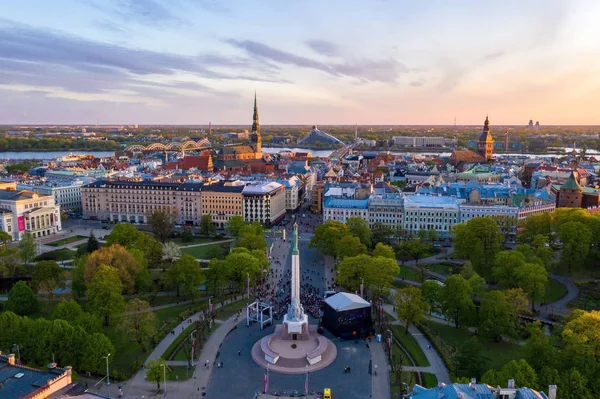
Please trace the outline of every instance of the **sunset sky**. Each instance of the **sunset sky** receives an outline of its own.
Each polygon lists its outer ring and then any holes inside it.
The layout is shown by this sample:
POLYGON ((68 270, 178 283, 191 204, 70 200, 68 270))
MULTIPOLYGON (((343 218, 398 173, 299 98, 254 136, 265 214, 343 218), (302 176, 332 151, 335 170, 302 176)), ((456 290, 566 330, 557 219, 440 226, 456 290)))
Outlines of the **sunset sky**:
POLYGON ((23 0, 2 2, 0 17, 0 124, 43 124, 208 124, 251 124, 253 92, 257 91, 262 124, 453 124, 480 124, 488 113, 493 124, 527 124, 530 118, 543 124, 600 124, 600 1, 453 1, 345 0, 295 1, 249 0, 235 1, 201 0, 23 0))

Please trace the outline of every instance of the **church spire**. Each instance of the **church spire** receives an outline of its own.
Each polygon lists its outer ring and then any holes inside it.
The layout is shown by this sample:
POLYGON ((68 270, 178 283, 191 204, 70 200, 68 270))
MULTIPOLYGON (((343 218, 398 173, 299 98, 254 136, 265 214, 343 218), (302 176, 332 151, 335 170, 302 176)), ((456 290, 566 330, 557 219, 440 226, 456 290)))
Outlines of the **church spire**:
POLYGON ((254 106, 253 121, 252 128, 252 132, 257 132, 260 130, 259 117, 258 111, 257 102, 256 92, 255 91, 254 106))

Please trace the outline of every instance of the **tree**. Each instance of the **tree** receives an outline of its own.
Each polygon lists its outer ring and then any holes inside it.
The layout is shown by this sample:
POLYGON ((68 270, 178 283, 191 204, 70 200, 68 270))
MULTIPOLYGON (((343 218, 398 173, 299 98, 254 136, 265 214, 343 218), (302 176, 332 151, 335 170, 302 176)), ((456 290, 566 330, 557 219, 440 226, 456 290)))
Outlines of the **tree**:
POLYGON ((488 217, 476 217, 464 223, 461 223, 454 226, 454 246, 457 256, 470 260, 475 271, 484 278, 488 278, 491 274, 489 268, 493 263, 495 256, 500 250, 504 238, 495 220, 488 217))
POLYGON ((546 236, 552 244, 554 237, 554 232, 553 227, 554 223, 553 218, 553 214, 548 212, 543 212, 545 213, 531 215, 525 219, 520 223, 523 231, 518 236, 519 240, 523 242, 531 242, 534 236, 539 235, 546 236))
POLYGON ((436 312, 436 313, 440 311, 440 305, 441 285, 437 281, 431 280, 426 280, 421 286, 421 290, 423 299, 428 305, 429 313, 436 312))
POLYGON ((569 274, 571 274, 574 268, 583 265, 588 254, 592 240, 592 236, 591 232, 587 226, 580 222, 575 222, 573 221, 562 224, 559 228, 559 237, 563 244, 563 247, 561 253, 561 263, 567 266, 569 274))
POLYGON ((367 221, 360 217, 351 217, 347 219, 346 224, 350 230, 351 234, 359 238, 362 243, 367 247, 371 247, 371 238, 372 234, 371 230, 367 221))
POLYGON ((98 241, 93 232, 90 232, 90 235, 87 242, 86 249, 87 253, 92 253, 97 250, 98 250, 100 246, 98 241))
POLYGON ((176 214, 174 210, 170 209, 155 209, 148 217, 148 225, 150 229, 153 234, 160 242, 164 244, 170 235, 174 227, 176 218, 176 214))
POLYGON ((421 282, 424 282, 428 276, 427 267, 426 265, 420 265, 418 261, 429 254, 431 250, 431 246, 418 240, 407 240, 400 243, 397 248, 398 254, 401 256, 407 256, 411 257, 415 261, 415 265, 419 274, 419 278, 421 282))
MULTIPOLYGON (((115 349, 109 338, 103 334, 99 333, 93 333, 86 341, 83 347, 82 366, 84 369, 95 373, 105 370, 106 359, 104 357, 110 354, 115 354, 115 349)), ((109 364, 113 362, 114 356, 111 355, 108 359, 109 364)))
POLYGON ((544 297, 545 289, 548 282, 548 274, 546 270, 542 265, 535 263, 526 263, 514 271, 519 288, 522 288, 526 293, 530 295, 531 301, 531 309, 533 313, 535 310, 534 302, 536 298, 544 297))
POLYGON ((205 236, 209 236, 215 233, 216 229, 213 223, 211 214, 206 214, 201 216, 201 218, 199 228, 200 235, 205 236))
POLYGON ((20 261, 18 248, 9 248, 5 245, 0 246, 0 270, 4 276, 9 277, 13 277, 24 273, 24 269, 20 261))
POLYGON ((405 332, 406 334, 411 324, 420 323, 424 313, 428 311, 429 307, 423 299, 422 294, 420 289, 416 287, 407 287, 397 291, 396 297, 396 303, 395 301, 397 316, 404 322, 405 328, 405 332))
POLYGON ((381 243, 386 244, 390 244, 391 239, 394 235, 394 230, 387 225, 380 222, 374 222, 372 230, 372 235, 371 239, 374 244, 381 243))
POLYGON ((261 262, 247 250, 243 251, 238 250, 244 250, 244 248, 236 248, 236 251, 229 253, 225 259, 226 265, 227 263, 226 269, 229 273, 229 280, 235 285, 237 292, 245 291, 248 276, 250 276, 251 281, 257 281, 257 279, 261 277, 262 271, 261 262))
POLYGON ((483 346, 476 337, 472 337, 463 343, 458 350, 456 357, 456 362, 458 363, 458 367, 462 372, 462 374, 471 378, 475 378, 479 379, 485 370, 485 361, 483 354, 484 349, 483 346))
POLYGON ((86 294, 91 312, 102 318, 105 326, 109 326, 110 317, 122 313, 125 306, 125 301, 122 295, 123 285, 119 277, 119 270, 111 266, 101 264, 97 269, 87 288, 86 294))
POLYGON ((375 245, 375 247, 372 253, 373 256, 376 257, 378 256, 395 260, 396 258, 394 249, 390 246, 379 242, 375 245))
POLYGON ((100 265, 107 265, 116 268, 119 273, 119 279, 126 293, 132 293, 135 291, 136 281, 144 269, 139 259, 134 256, 133 252, 118 244, 114 244, 109 246, 105 246, 89 255, 85 261, 84 270, 84 279, 85 283, 89 283, 95 275, 100 265))
POLYGON ((184 254, 168 271, 171 280, 177 288, 178 294, 181 290, 186 296, 190 296, 193 300, 198 295, 200 286, 204 280, 202 269, 197 260, 191 254, 184 254))
POLYGON ((233 217, 232 215, 227 223, 226 228, 226 229, 229 233, 229 234, 235 238, 238 238, 241 230, 244 225, 243 217, 239 215, 233 215, 233 217))
POLYGON ((358 237, 350 235, 346 235, 339 240, 336 245, 336 259, 342 260, 347 257, 353 257, 367 252, 367 247, 362 243, 358 237))
POLYGON ((145 367, 146 371, 147 381, 155 381, 157 384, 157 390, 160 390, 160 382, 163 378, 164 373, 163 370, 164 367, 168 367, 164 359, 159 357, 158 359, 154 359, 149 361, 145 367))
POLYGON ((18 281, 9 291, 7 301, 5 307, 6 310, 11 311, 19 315, 27 315, 36 312, 39 308, 39 302, 36 296, 26 283, 22 281, 18 281))
POLYGON ((580 371, 575 368, 572 368, 559 379, 558 386, 558 397, 566 399, 591 399, 597 397, 592 394, 588 388, 589 384, 587 379, 580 371))
POLYGON ((81 307, 77 302, 73 300, 67 301, 62 301, 56 305, 52 313, 52 319, 60 319, 65 320, 73 325, 77 319, 84 313, 81 307))
POLYGON ((143 351, 146 352, 149 344, 148 340, 156 333, 158 320, 149 303, 146 301, 135 298, 129 301, 125 309, 125 315, 121 318, 120 327, 127 335, 141 346, 143 351))
POLYGON ((163 245, 163 258, 171 263, 175 261, 175 259, 181 257, 181 248, 176 243, 172 242, 168 242, 163 245))
POLYGON ((528 313, 528 301, 526 293, 520 288, 513 289, 509 289, 503 291, 505 295, 505 299, 509 308, 512 322, 516 329, 519 319, 519 315, 523 314, 528 313))
POLYGON ((439 235, 438 231, 432 228, 427 231, 427 239, 432 243, 439 240, 439 235))
POLYGON ((52 295, 54 290, 58 288, 65 288, 65 279, 63 269, 54 261, 40 261, 34 265, 32 273, 32 282, 35 289, 49 295, 52 295))
POLYGON ((373 256, 371 266, 367 270, 365 284, 370 288, 372 296, 379 297, 386 295, 394 280, 394 276, 399 273, 399 267, 395 259, 391 259, 386 257, 373 256))
POLYGON ((495 220, 499 228, 503 238, 502 244, 506 245, 510 236, 514 234, 516 230, 517 221, 516 217, 505 215, 492 215, 491 218, 495 220))
MULTIPOLYGON (((558 353, 552 344, 552 337, 548 336, 545 334, 539 321, 536 321, 527 325, 527 330, 529 337, 524 343, 525 358, 530 365, 539 373, 544 367, 554 367, 559 366, 558 361, 558 353)), ((559 381, 555 380, 551 384, 555 384, 559 381)))
POLYGON ((228 268, 229 264, 223 260, 213 259, 209 263, 207 275, 207 281, 211 289, 213 294, 221 304, 222 307, 227 289, 229 287, 230 281, 229 277, 231 274, 228 268))
POLYGON ((479 311, 479 330, 482 335, 497 342, 501 340, 503 335, 513 335, 514 331, 514 326, 511 321, 510 310, 509 306, 506 301, 503 291, 492 291, 484 294, 479 311))
POLYGON ((502 251, 496 254, 494 265, 492 272, 494 279, 501 288, 514 288, 518 286, 515 275, 515 271, 523 266, 526 261, 525 255, 521 252, 517 251, 502 251))
POLYGON ((589 312, 579 310, 575 310, 572 319, 565 324, 561 335, 566 345, 565 347, 566 353, 571 354, 571 357, 588 357, 597 364, 596 365, 600 364, 600 311, 593 310, 589 312))
POLYGON ((484 278, 480 276, 476 273, 472 273, 474 274, 467 280, 471 288, 472 294, 473 299, 482 297, 486 292, 488 287, 484 278))
POLYGON ((489 370, 483 375, 482 380, 485 383, 492 386, 503 386, 510 379, 514 379, 516 387, 537 387, 537 375, 534 369, 523 359, 518 360, 512 360, 503 366, 501 370, 489 370))
POLYGON ((310 242, 310 246, 318 249, 321 254, 324 255, 335 256, 337 248, 336 245, 339 240, 344 236, 350 234, 350 230, 348 226, 340 222, 332 220, 329 220, 324 223, 316 227, 314 234, 310 242))
POLYGON ((367 269, 372 267, 372 257, 366 254, 361 254, 356 256, 343 258, 338 267, 338 274, 335 281, 341 286, 346 288, 351 291, 358 291, 360 283, 364 278, 368 284, 367 269))
POLYGON ((31 233, 25 233, 22 238, 18 245, 19 251, 19 255, 21 259, 25 264, 29 264, 34 259, 36 255, 35 246, 35 239, 31 233))
POLYGON ((12 236, 8 233, 3 231, 0 231, 0 245, 5 245, 13 240, 12 236))
POLYGON ((456 328, 458 328, 469 321, 475 310, 475 307, 472 298, 472 290, 467 280, 466 280, 460 275, 451 275, 446 279, 445 284, 442 288, 440 297, 442 308, 442 313, 446 315, 449 319, 453 320, 456 328))

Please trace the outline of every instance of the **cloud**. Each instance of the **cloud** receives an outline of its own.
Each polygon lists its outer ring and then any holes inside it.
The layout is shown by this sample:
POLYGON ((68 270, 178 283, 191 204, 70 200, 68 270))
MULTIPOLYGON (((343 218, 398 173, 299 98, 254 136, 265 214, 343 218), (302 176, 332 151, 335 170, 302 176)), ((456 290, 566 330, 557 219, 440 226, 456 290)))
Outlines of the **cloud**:
POLYGON ((227 39, 225 42, 237 48, 244 50, 252 56, 257 56, 277 63, 291 65, 299 67, 318 70, 337 77, 348 77, 355 78, 363 82, 376 82, 395 83, 399 74, 409 72, 409 69, 403 64, 393 59, 383 60, 378 61, 374 60, 346 60, 336 63, 325 63, 274 48, 265 44, 250 40, 243 40, 227 39))
POLYGON ((335 56, 339 55, 339 47, 335 44, 331 42, 317 39, 311 40, 306 41, 306 45, 313 50, 319 54, 327 56, 335 56))
POLYGON ((425 84, 425 80, 423 79, 418 79, 420 80, 412 81, 408 84, 413 87, 421 87, 425 84))
POLYGON ((110 16, 125 22, 135 22, 142 25, 151 25, 158 28, 165 25, 177 26, 183 24, 187 25, 189 22, 181 18, 170 10, 175 9, 176 2, 170 2, 167 7, 165 3, 161 0, 87 0, 92 7, 105 13, 110 16))
MULTIPOLYGON (((141 81, 146 81, 145 85, 171 89, 192 87, 193 83, 183 82, 176 82, 178 76, 182 75, 213 80, 239 80, 277 82, 286 82, 277 75, 278 68, 273 65, 261 63, 246 57, 227 57, 217 54, 206 54, 191 56, 137 49, 112 44, 93 41, 53 31, 40 30, 29 26, 17 24, 0 24, 0 52, 3 56, 0 60, 0 81, 4 84, 16 84, 46 87, 60 87, 70 91, 82 93, 96 93, 110 90, 127 89, 129 85, 139 85, 141 81), (156 83, 167 80, 166 84, 156 83)), ((206 90, 207 86, 196 84, 197 88, 206 90)))

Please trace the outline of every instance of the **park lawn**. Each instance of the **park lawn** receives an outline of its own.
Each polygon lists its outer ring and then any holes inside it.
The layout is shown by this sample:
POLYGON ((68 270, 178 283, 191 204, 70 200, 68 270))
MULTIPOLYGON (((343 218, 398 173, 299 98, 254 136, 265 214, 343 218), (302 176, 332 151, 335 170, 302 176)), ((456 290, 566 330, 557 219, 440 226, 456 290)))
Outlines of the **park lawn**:
POLYGON ((447 276, 451 274, 455 265, 451 263, 435 263, 437 264, 432 264, 428 266, 428 269, 433 272, 447 276))
POLYGON ((65 237, 64 239, 60 239, 49 243, 44 244, 49 246, 56 247, 66 245, 74 242, 79 241, 86 239, 88 239, 88 237, 80 235, 74 235, 76 236, 65 237))
POLYGON ((396 276, 398 277, 413 281, 419 281, 419 277, 417 271, 411 267, 400 265, 400 271, 398 275, 396 276))
POLYGON ((74 259, 76 252, 66 248, 62 248, 57 250, 46 252, 39 255, 34 259, 35 261, 46 260, 65 261, 74 259))
POLYGON ((138 369, 149 354, 149 352, 143 352, 141 346, 136 342, 131 341, 124 332, 118 328, 119 320, 115 319, 110 326, 104 328, 104 334, 110 339, 115 349, 115 353, 110 357, 113 357, 111 364, 111 377, 121 380, 130 378, 138 369))
POLYGON ((566 286, 558 280, 550 278, 546 287, 546 292, 544 298, 544 303, 548 304, 549 303, 556 301, 567 295, 568 291, 566 286))
POLYGON ((433 388, 437 387, 438 383, 437 376, 436 378, 435 374, 429 373, 421 373, 423 380, 424 386, 427 388, 433 388))
POLYGON ((182 248, 182 254, 189 254, 193 256, 198 259, 211 259, 215 254, 219 254, 216 258, 224 258, 227 252, 221 243, 216 244, 194 247, 186 248, 182 248))
MULTIPOLYGON (((407 390, 405 389, 404 393, 412 392, 412 388, 418 381, 416 373, 412 372, 404 371, 402 373, 402 380, 401 382, 406 384, 407 390)), ((389 377, 391 398, 400 398, 400 391, 401 393, 400 385, 396 378, 396 374, 394 372, 390 372, 389 377)))
POLYGON ((192 307, 205 306, 209 305, 207 300, 197 300, 193 303, 177 305, 162 309, 154 311, 160 323, 168 318, 177 316, 184 311, 189 309, 192 307))
POLYGON ((167 375, 167 380, 180 381, 184 381, 188 379, 193 376, 195 366, 188 370, 188 366, 168 366, 167 375))
POLYGON ((409 333, 405 333, 405 330, 403 326, 394 325, 391 328, 394 336, 401 344, 404 348, 410 355, 416 363, 417 366, 426 367, 430 366, 430 365, 425 354, 413 336, 409 333))
POLYGON ((184 242, 181 237, 179 237, 173 238, 168 240, 181 246, 185 246, 189 245, 205 243, 216 241, 218 241, 217 239, 207 238, 203 238, 196 236, 194 236, 192 240, 184 242))
POLYGON ((238 299, 238 301, 231 303, 233 304, 228 304, 223 307, 214 310, 214 315, 215 319, 225 320, 234 315, 240 310, 242 310, 246 307, 247 303, 245 297, 243 297, 238 299))
MULTIPOLYGON (((486 363, 486 369, 499 369, 507 363, 514 359, 523 359, 525 354, 523 346, 519 345, 515 343, 502 341, 497 343, 488 341, 481 339, 480 342, 484 348, 482 355, 486 363)), ((458 348, 465 344, 474 334, 466 329, 457 329, 451 326, 427 320, 422 322, 432 331, 437 332, 444 342, 458 348)))

